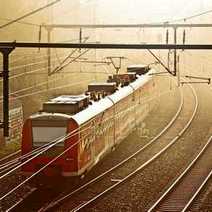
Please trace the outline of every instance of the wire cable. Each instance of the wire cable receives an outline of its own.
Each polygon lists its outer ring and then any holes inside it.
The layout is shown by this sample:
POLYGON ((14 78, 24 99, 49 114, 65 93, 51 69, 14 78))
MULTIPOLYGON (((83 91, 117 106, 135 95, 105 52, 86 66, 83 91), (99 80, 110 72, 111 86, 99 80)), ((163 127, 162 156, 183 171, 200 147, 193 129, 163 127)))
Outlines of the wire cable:
POLYGON ((47 8, 52 6, 61 1, 62 0, 58 0, 54 1, 48 4, 41 7, 30 12, 25 14, 22 16, 14 20, 12 20, 7 23, 0 26, 0 29, 2 29, 21 20, 32 15, 41 11, 47 8))

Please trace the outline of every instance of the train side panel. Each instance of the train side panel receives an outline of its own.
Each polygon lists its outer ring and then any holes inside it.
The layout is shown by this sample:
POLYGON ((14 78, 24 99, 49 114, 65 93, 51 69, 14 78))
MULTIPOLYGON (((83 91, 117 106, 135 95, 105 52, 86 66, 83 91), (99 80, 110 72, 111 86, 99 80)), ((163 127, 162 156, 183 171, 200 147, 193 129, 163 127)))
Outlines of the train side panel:
POLYGON ((64 159, 62 173, 63 176, 73 176, 78 174, 78 168, 79 170, 78 162, 79 158, 78 160, 79 154, 78 155, 79 141, 79 125, 72 119, 71 118, 68 122, 67 133, 70 135, 68 139, 66 139, 64 146, 64 151, 66 151, 63 157, 64 159), (69 149, 68 151, 66 150, 69 149))
POLYGON ((134 127, 135 122, 134 121, 134 113, 133 113, 135 105, 134 106, 133 98, 133 94, 130 94, 130 95, 121 100, 115 104, 115 112, 116 110, 115 117, 115 124, 116 128, 115 129, 115 139, 116 139, 115 143, 117 144, 121 142, 131 131, 134 127))
MULTIPOLYGON (((95 102, 90 106, 84 110, 72 116, 62 115, 53 115, 50 113, 46 115, 47 119, 49 116, 49 122, 45 121, 45 117, 41 119, 39 116, 39 123, 43 126, 37 126, 41 131, 41 128, 50 129, 54 131, 55 128, 67 129, 66 134, 70 136, 61 144, 52 148, 39 156, 23 167, 23 171, 30 172, 34 172, 52 160, 56 156, 64 151, 66 151, 63 156, 54 162, 45 170, 45 174, 49 176, 53 174, 52 170, 56 170, 62 175, 66 177, 71 176, 78 176, 90 169, 107 153, 111 151, 114 146, 118 144, 131 133, 134 128, 144 119, 154 106, 155 99, 157 95, 155 83, 152 77, 142 77, 144 76, 138 78, 138 80, 128 86, 121 88, 115 93, 102 99, 98 102, 95 102), (55 123, 60 123, 58 125, 53 124, 52 116, 55 120, 55 123), (42 124, 46 122, 45 126, 42 124)), ((25 154, 37 148, 34 144, 31 119, 28 119, 25 123, 23 131, 23 135, 22 154, 25 154)), ((43 140, 48 144, 52 139, 43 140)), ((36 116, 33 120, 36 121, 36 116)))
POLYGON ((87 122, 80 127, 80 135, 79 156, 79 169, 78 173, 82 173, 86 170, 88 170, 92 168, 107 152, 111 150, 114 145, 114 112, 113 108, 110 108, 99 114, 92 119, 87 122))
MULTIPOLYGON (((30 119, 28 119, 24 124, 22 134, 22 146, 21 144, 22 155, 24 155, 28 153, 32 150, 32 124, 30 119)), ((32 165, 30 164, 32 163, 28 163, 23 166, 22 165, 22 170, 24 173, 28 173, 28 172, 30 173, 34 171, 34 169, 32 165)))
POLYGON ((116 145, 118 144, 131 133, 135 126, 141 122, 146 116, 152 108, 151 103, 155 100, 151 96, 154 92, 155 87, 152 78, 143 85, 137 89, 133 90, 133 87, 131 93, 118 101, 114 105, 103 112, 93 117, 92 121, 90 120, 81 127, 80 139, 80 143, 79 155, 81 155, 79 159, 79 173, 81 173, 85 170, 89 170, 108 152, 116 145), (86 130, 85 128, 89 128, 90 130, 86 130))

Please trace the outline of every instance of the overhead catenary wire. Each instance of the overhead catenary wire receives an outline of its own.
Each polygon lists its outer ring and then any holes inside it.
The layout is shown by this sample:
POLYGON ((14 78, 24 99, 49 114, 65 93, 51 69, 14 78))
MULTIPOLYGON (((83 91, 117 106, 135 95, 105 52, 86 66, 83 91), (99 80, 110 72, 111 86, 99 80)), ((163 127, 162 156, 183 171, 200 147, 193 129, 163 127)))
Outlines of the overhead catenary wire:
MULTIPOLYGON (((19 20, 20 21, 16 21, 16 23, 26 25, 38 27, 40 27, 41 24, 37 23, 28 22, 19 20)), ((12 22, 10 21, 14 21, 14 20, 10 18, 6 18, 0 17, 0 20, 12 22)), ((65 17, 63 16, 61 16, 61 12, 60 11, 60 15, 58 14, 59 17, 65 17)), ((68 12, 70 12, 70 9, 68 9, 68 12)), ((64 16, 64 12, 62 12, 62 13, 64 16)))
POLYGON ((87 49, 85 50, 73 59, 72 59, 67 63, 55 69, 51 74, 54 74, 62 70, 66 67, 70 65, 70 64, 74 62, 78 59, 85 54, 91 50, 89 49, 87 49))
POLYGON ((40 94, 46 92, 55 90, 60 89, 66 88, 82 84, 84 82, 88 82, 92 80, 85 79, 87 80, 80 81, 76 83, 68 84, 69 85, 65 84, 67 85, 58 86, 53 88, 48 88, 41 90, 39 90, 39 91, 28 94, 26 94, 19 96, 13 98, 14 100, 24 98, 38 94, 40 94))
MULTIPOLYGON (((11 76, 10 79, 14 79, 22 76, 27 76, 25 75, 30 74, 44 70, 46 70, 46 67, 42 67, 44 68, 35 69, 30 71, 23 72, 25 73, 16 74, 11 76)), ((31 69, 31 66, 40 64, 44 64, 48 61, 44 60, 43 61, 35 62, 36 63, 32 63, 25 65, 17 66, 12 70, 17 70, 17 69, 30 67, 31 69)), ((64 67, 68 65, 69 65, 74 62, 78 62, 77 59, 78 59, 83 55, 89 51, 85 51, 87 52, 84 52, 74 58, 68 63, 64 65, 65 66, 60 69, 66 68, 64 67)), ((54 61, 52 62, 57 61, 56 55, 55 57, 56 59, 51 61, 54 61)), ((0 80, 0 82, 3 82, 3 80, 0 80)))
MULTIPOLYGON (((22 24, 32 26, 40 27, 39 26, 41 25, 34 23, 23 21, 18 21, 15 23, 22 24)), ((12 21, 14 20, 9 18, 4 18, 0 17, 0 20, 7 21, 11 22, 12 21)))
MULTIPOLYGON (((46 52, 42 52, 42 53, 35 50, 34 51, 33 53, 32 50, 26 49, 22 50, 24 49, 17 49, 15 53, 11 54, 12 63, 14 61, 13 57, 20 58, 18 57, 22 58, 26 56, 38 56, 38 55, 40 56, 44 54, 46 54, 46 52), (30 52, 25 52, 28 50, 30 52)), ((65 43, 71 43, 77 41, 78 41, 78 37, 77 39, 75 38, 74 39, 66 40, 62 40, 56 41, 54 42, 65 43)), ((86 36, 81 39, 85 39, 89 36, 86 36)))
MULTIPOLYGON (((44 60, 32 63, 26 65, 16 66, 9 70, 16 70, 22 68, 27 68, 25 67, 41 64, 45 64, 47 62, 48 58, 44 59, 44 60)), ((37 71, 40 70, 45 69, 43 68, 35 70, 34 70, 11 76, 10 79, 13 79, 27 74, 28 73, 32 73, 37 71)), ((71 58, 72 55, 76 52, 77 52, 77 50, 73 50, 65 59, 64 58, 61 64, 55 68, 55 72, 57 72, 57 70, 61 65, 62 64, 66 61, 71 58)), ((78 59, 88 51, 84 52, 72 59, 68 64, 69 64, 76 61, 78 59)), ((57 59, 52 61, 54 61, 58 60, 58 55, 54 56, 55 58, 57 59)), ((68 65, 66 63, 65 66, 60 69, 62 69, 66 66, 68 65)), ((61 55, 63 55, 66 53, 61 53, 61 55)), ((0 80, 1 83, 4 80, 0 80)))
MULTIPOLYGON (((45 85, 49 83, 55 82, 63 80, 64 79, 53 79, 51 80, 42 82, 35 85, 12 92, 11 91, 11 95, 16 95, 22 92, 38 88, 39 87, 45 85)), ((85 71, 81 72, 77 71, 66 72, 62 72, 62 74, 74 74, 78 73, 85 74, 95 73, 102 74, 108 74, 106 75, 112 74, 112 72, 108 72, 110 71, 106 69, 106 72, 104 72, 98 71, 100 72, 92 71, 85 71)), ((26 74, 32 74, 36 72, 36 73, 39 71, 47 69, 45 68, 41 68, 41 69, 29 71, 22 74, 16 75, 13 77, 12 75, 11 79, 14 79, 21 76, 26 76, 26 74)), ((14 97, 17 98, 23 98, 29 96, 27 95, 21 95, 23 96, 14 97)), ((38 93, 37 92, 33 93, 30 94, 34 95, 38 93)), ((55 88, 59 88, 61 87, 57 87, 55 88)), ((42 73, 37 73, 39 74, 41 74, 42 73)), ((106 67, 104 66, 103 66, 104 68, 106 67)), ((45 72, 44 74, 46 74, 45 72)))
MULTIPOLYGON (((35 89, 41 86, 45 85, 49 83, 56 82, 63 80, 64 79, 52 79, 47 82, 45 81, 37 84, 33 86, 28 86, 30 87, 25 88, 12 92, 11 91, 11 95, 16 95, 22 92, 24 92, 30 90, 35 89)), ((106 75, 113 73, 111 72, 112 73, 106 72, 94 72, 90 71, 82 72, 76 71, 74 72, 63 72, 63 74, 77 74, 75 73, 86 74, 96 73, 103 74, 108 74, 106 75)), ((13 99, 16 98, 23 98, 28 96, 28 95, 27 93, 25 97, 25 95, 18 96, 13 98, 13 99)), ((37 92, 33 92, 35 93, 30 93, 29 96, 37 94, 37 92)), ((60 85, 59 87, 55 87, 57 88, 61 88, 60 85)), ((80 81, 76 83, 82 82, 83 81, 80 81)))
MULTIPOLYGON (((23 65, 15 66, 10 68, 10 71, 14 71, 16 70, 25 68, 30 67, 34 65, 38 65, 41 64, 39 65, 46 63, 48 59, 46 55, 40 57, 38 57, 43 59, 44 60, 40 60, 36 62, 28 63, 23 65)), ((60 57, 60 58, 65 57, 63 56, 67 53, 63 52, 60 54, 59 53, 60 57)), ((53 58, 57 58, 54 60, 52 61, 57 61, 58 58, 55 56, 57 55, 53 56, 53 58)), ((37 57, 36 60, 38 59, 37 57)))
MULTIPOLYGON (((21 60, 26 60, 26 56, 36 57, 34 59, 34 60, 45 57, 48 57, 46 53, 47 52, 43 52, 41 53, 36 51, 32 53, 25 53, 26 50, 22 50, 25 52, 23 53, 18 53, 21 54, 17 56, 18 58, 14 60, 12 58, 10 64, 17 62, 21 60)), ((27 66, 28 64, 24 65, 18 66, 12 66, 10 69, 10 71, 12 71, 16 68, 23 67, 27 66)), ((69 42, 75 41, 78 39, 71 39, 73 40, 69 40, 69 42)), ((58 55, 66 54, 66 52, 63 52, 58 55)), ((16 55, 12 54, 12 55, 16 57, 16 55)), ((61 41, 65 43, 67 42, 61 41)))
POLYGON ((22 20, 23 19, 35 14, 43 10, 56 4, 60 2, 62 0, 56 0, 43 6, 30 12, 23 15, 22 16, 10 21, 7 23, 0 26, 0 29, 2 29, 17 22, 22 20))
POLYGON ((177 22, 184 21, 199 17, 203 15, 209 14, 212 13, 212 9, 208 10, 207 10, 193 15, 182 18, 177 19, 170 21, 166 21, 169 22, 177 22))
MULTIPOLYGON (((30 67, 34 65, 44 64, 47 63, 48 58, 47 57, 45 54, 44 56, 40 56, 40 57, 34 59, 37 60, 39 58, 45 58, 42 60, 40 60, 36 62, 28 63, 23 65, 15 66, 11 67, 10 71, 14 71, 16 70, 25 68, 30 67)), ((52 62, 56 61, 58 60, 58 56, 59 56, 60 59, 64 58, 65 54, 67 54, 66 52, 62 52, 58 55, 56 56, 57 55, 55 55, 51 57, 56 59, 52 60, 52 62)), ((13 77, 15 76, 14 74, 13 77)))
MULTIPOLYGON (((194 18, 202 16, 208 14, 212 13, 212 9, 204 11, 203 12, 197 13, 196 14, 184 17, 172 20, 168 20, 161 22, 156 22, 159 23, 171 23, 183 21, 189 20, 194 18)), ((28 22, 19 20, 15 20, 7 18, 0 17, 0 20, 8 21, 10 22, 6 24, 8 24, 15 21, 15 23, 27 25, 32 26, 40 27, 41 24, 28 22)), ((59 17, 63 18, 66 13, 62 12, 63 16, 60 15, 59 17)), ((155 24, 155 22, 150 22, 152 23, 148 23, 151 24, 155 24)), ((70 9, 69 8, 68 13, 70 13, 70 9)))
MULTIPOLYGON (((73 54, 77 52, 77 49, 76 49, 72 50, 72 52, 64 59, 62 60, 64 61, 61 61, 60 65, 55 68, 51 73, 52 74, 56 73, 57 72, 58 72, 64 68, 65 67, 63 67, 65 62, 69 59, 70 59, 70 58, 73 54)), ((89 38, 90 37, 85 37, 83 41, 84 44, 89 38)), ((80 52, 79 57, 75 58, 77 59, 83 55, 85 54, 80 52)), ((75 61, 73 60, 69 62, 69 64, 75 61)))

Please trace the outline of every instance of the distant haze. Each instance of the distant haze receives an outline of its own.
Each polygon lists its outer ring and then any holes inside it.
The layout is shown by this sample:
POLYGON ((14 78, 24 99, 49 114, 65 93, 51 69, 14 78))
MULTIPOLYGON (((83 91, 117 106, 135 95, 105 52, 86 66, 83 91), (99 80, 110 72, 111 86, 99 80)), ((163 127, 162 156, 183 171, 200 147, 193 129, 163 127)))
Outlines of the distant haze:
POLYGON ((175 0, 177 1, 169 0, 110 0, 82 0, 80 1, 82 9, 86 14, 86 10, 88 10, 95 6, 96 14, 96 22, 112 23, 111 22, 118 23, 131 22, 129 23, 144 22, 152 22, 169 21, 187 16, 193 15, 193 14, 212 9, 212 0, 175 0))

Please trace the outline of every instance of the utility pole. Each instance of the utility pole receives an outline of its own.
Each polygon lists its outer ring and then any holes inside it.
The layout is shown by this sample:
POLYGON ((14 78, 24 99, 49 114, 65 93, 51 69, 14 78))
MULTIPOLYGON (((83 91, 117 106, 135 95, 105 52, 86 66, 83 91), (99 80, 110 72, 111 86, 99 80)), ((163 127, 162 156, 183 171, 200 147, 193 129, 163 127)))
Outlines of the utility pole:
MULTIPOLYGON (((47 51, 47 63, 48 73, 48 77, 51 73, 51 48, 48 48, 47 51)), ((53 28, 49 27, 47 29, 47 42, 50 43, 51 43, 51 35, 52 29, 53 28)))
POLYGON ((4 137, 9 137, 9 56, 11 52, 12 52, 14 48, 12 47, 0 47, 0 52, 2 53, 3 57, 3 70, 0 74, 0 78, 1 76, 3 79, 3 122, 0 123, 0 128, 3 128, 3 131, 4 137))
POLYGON ((180 57, 178 54, 177 59, 177 76, 178 82, 178 86, 179 88, 181 84, 180 79, 180 57))
MULTIPOLYGON (((174 76, 176 76, 177 72, 177 49, 174 49, 174 76)), ((178 28, 174 27, 174 43, 176 46, 177 42, 177 29, 178 28)))

